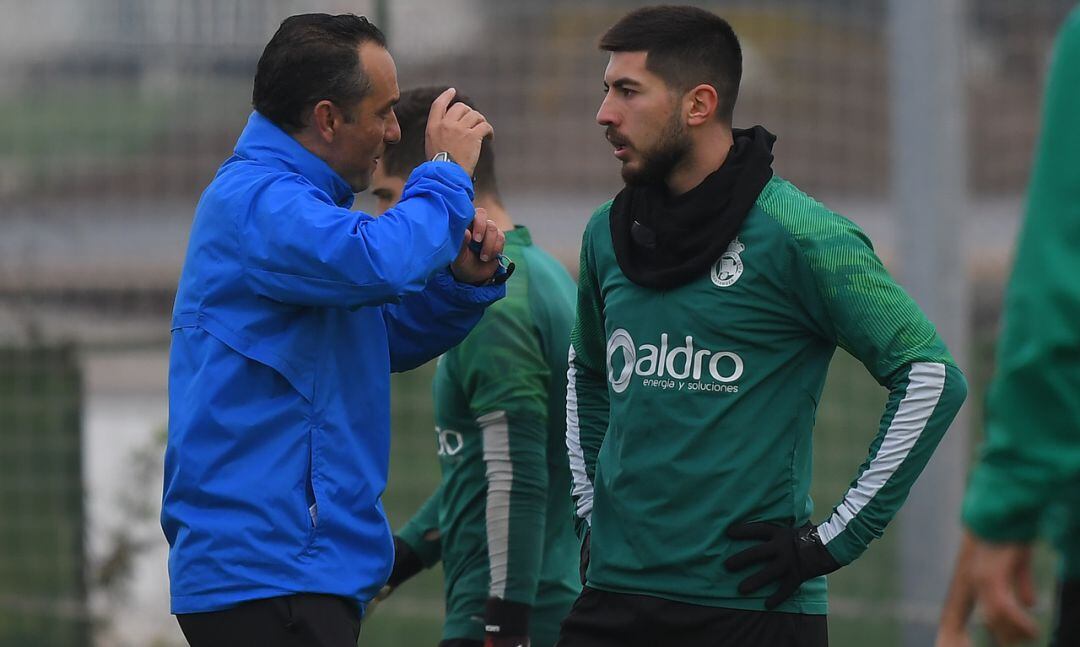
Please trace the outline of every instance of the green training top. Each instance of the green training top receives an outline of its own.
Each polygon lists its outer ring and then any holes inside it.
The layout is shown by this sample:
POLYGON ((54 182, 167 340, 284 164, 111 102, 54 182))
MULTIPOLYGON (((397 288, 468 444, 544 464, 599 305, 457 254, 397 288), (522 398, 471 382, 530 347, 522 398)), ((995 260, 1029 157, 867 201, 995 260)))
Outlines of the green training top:
POLYGON ((549 647, 555 643, 559 626, 580 590, 578 571, 578 542, 574 533, 570 478, 565 445, 566 348, 573 319, 574 283, 563 267, 552 257, 532 244, 528 230, 520 226, 506 234, 505 254, 517 264, 505 298, 490 307, 466 340, 440 357, 433 385, 438 453, 442 472, 441 486, 399 534, 429 567, 442 558, 445 577, 446 611, 444 638, 484 639, 484 603, 489 596, 531 605, 530 631, 533 647, 549 647), (439 531, 439 540, 425 539, 434 528, 439 531))
MULTIPOLYGON (((829 363, 837 345, 856 356, 891 394, 875 437, 868 428, 869 454, 845 494, 817 530, 831 555, 844 565, 855 559, 894 516, 966 396, 966 382, 929 320, 887 273, 864 234, 851 223, 776 176, 764 188, 737 237, 705 276, 668 292, 644 288, 627 280, 615 259, 609 221, 610 202, 597 210, 585 231, 581 255, 577 318, 572 334, 567 402, 568 444, 580 530, 591 528, 591 560, 587 575, 589 587, 719 607, 762 610, 774 586, 743 597, 736 587, 749 573, 728 573, 723 560, 753 543, 727 539, 724 531, 734 523, 757 521, 802 525, 811 519, 812 430, 829 363)), ((827 612, 825 577, 808 581, 776 610, 820 615, 827 612)))
POLYGON ((1080 214, 1080 8, 1069 15, 1057 42, 1046 89, 1042 129, 1028 193, 1025 218, 1005 302, 1003 328, 997 347, 997 369, 988 393, 986 441, 965 497, 964 521, 974 534, 990 541, 1027 542, 1034 539, 1043 520, 1050 528, 1049 535, 1063 552, 1065 576, 1080 579, 1080 455, 1080 214))

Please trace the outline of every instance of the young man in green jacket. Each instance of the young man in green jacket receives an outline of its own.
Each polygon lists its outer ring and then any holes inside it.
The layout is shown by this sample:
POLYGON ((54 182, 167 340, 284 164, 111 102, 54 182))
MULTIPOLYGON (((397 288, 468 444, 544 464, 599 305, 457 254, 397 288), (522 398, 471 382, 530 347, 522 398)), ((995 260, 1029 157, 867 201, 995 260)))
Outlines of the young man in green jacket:
POLYGON ((583 551, 585 589, 561 628, 560 647, 625 647, 663 645, 725 647, 826 646, 826 574, 855 560, 893 517, 966 396, 966 382, 931 323, 886 271, 859 228, 772 173, 773 136, 761 127, 733 131, 731 123, 742 70, 739 43, 728 22, 702 9, 658 6, 629 13, 601 38, 600 48, 611 53, 603 81, 607 92, 596 117, 621 164, 626 188, 595 213, 584 234, 567 391, 567 438, 583 551), (811 523, 812 430, 829 363, 838 345, 858 358, 890 394, 876 435, 868 428, 869 454, 840 501, 820 524, 811 523))
MULTIPOLYGON (((532 243, 528 229, 513 224, 498 195, 491 142, 485 142, 475 169, 476 205, 506 236, 505 255, 515 263, 513 278, 506 283, 508 297, 487 312, 467 338, 440 358, 433 383, 437 449, 443 476, 440 487, 395 537, 397 553, 389 585, 393 587, 442 559, 445 578, 446 617, 441 647, 527 647, 551 647, 557 638, 558 628, 581 588, 577 581, 578 545, 573 529, 569 468, 565 451, 566 349, 573 320, 574 284, 569 274, 555 259, 532 243)), ((380 211, 395 204, 412 169, 424 162, 425 132, 430 103, 444 88, 424 88, 404 92, 395 109, 401 130, 400 142, 387 150, 371 184, 380 211)), ((458 95, 457 100, 471 106, 469 99, 458 95)))
POLYGON ((1033 543, 1044 528, 1063 556, 1053 641, 1057 647, 1080 645, 1080 323, 1080 151, 1080 12, 1077 8, 1068 17, 1057 42, 1045 93, 1043 123, 1028 195, 1025 219, 1005 304, 1003 330, 997 346, 997 369, 988 394, 986 441, 972 475, 964 504, 963 518, 967 531, 938 637, 939 647, 970 646, 966 625, 976 597, 990 631, 1002 646, 1036 638, 1037 625, 1027 610, 1035 603, 1031 566, 1033 543))

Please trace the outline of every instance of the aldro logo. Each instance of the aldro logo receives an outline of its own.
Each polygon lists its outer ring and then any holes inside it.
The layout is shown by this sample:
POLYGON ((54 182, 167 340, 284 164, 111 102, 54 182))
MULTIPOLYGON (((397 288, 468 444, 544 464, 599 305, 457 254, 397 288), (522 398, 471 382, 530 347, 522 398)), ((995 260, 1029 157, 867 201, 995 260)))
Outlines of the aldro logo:
POLYGON ((445 429, 435 426, 437 445, 437 453, 439 457, 448 456, 453 457, 460 452, 464 444, 464 439, 461 433, 453 430, 445 429))
POLYGON ((732 352, 697 348, 691 335, 684 336, 682 344, 672 346, 668 333, 660 334, 660 345, 648 344, 637 345, 628 331, 620 328, 613 332, 607 343, 607 361, 608 379, 614 392, 621 393, 626 390, 633 379, 640 378, 642 387, 695 392, 738 393, 738 385, 732 383, 738 380, 744 372, 744 363, 740 356, 732 352))

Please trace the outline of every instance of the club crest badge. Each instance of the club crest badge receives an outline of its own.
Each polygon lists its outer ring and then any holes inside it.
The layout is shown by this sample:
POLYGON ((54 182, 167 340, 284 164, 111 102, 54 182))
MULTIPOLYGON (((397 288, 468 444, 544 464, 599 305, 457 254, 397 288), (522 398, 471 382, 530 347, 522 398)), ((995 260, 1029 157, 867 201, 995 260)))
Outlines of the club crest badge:
POLYGON ((733 284, 741 277, 744 268, 740 253, 745 250, 745 245, 736 237, 729 245, 727 249, 716 263, 711 267, 711 280, 717 287, 727 287, 733 284))

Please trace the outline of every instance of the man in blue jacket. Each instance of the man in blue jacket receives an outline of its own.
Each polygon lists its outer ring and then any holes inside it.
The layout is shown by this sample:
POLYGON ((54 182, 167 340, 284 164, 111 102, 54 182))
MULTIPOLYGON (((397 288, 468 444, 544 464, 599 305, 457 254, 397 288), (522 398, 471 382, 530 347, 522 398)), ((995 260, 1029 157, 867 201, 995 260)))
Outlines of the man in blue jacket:
POLYGON ((484 116, 460 103, 448 108, 455 92, 448 90, 432 104, 427 136, 429 160, 411 174, 398 205, 378 219, 350 210, 355 192, 364 190, 383 150, 401 136, 393 108, 399 95, 395 69, 381 32, 363 17, 314 14, 287 18, 265 49, 254 77, 253 112, 230 157, 220 168, 198 204, 174 308, 170 360, 170 411, 162 522, 169 543, 172 610, 193 647, 224 645, 355 646, 363 607, 385 583, 393 562, 393 540, 379 499, 386 485, 389 451, 389 372, 411 369, 458 343, 505 290, 494 278, 505 237, 492 222, 474 217, 472 174, 483 139, 493 133, 484 116), (480 244, 479 253, 467 249, 469 239, 480 244))

